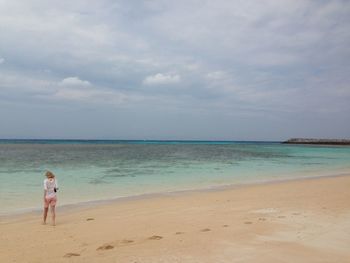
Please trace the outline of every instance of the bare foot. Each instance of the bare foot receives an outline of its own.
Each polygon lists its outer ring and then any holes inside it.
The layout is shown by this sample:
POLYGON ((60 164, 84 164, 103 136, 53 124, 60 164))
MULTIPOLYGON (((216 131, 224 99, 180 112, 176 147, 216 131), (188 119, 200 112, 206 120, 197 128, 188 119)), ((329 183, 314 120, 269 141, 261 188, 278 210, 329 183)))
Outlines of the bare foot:
POLYGON ((43 220, 42 225, 46 225, 46 221, 45 223, 43 220))

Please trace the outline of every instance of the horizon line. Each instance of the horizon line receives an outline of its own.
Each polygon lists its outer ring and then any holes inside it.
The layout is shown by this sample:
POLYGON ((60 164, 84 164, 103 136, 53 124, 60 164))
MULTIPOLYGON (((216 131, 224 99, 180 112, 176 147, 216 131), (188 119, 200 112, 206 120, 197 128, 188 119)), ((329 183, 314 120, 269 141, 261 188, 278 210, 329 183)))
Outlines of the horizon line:
POLYGON ((284 140, 226 140, 220 139, 216 140, 212 139, 83 139, 71 138, 67 139, 61 138, 52 138, 50 139, 44 138, 0 138, 0 141, 53 141, 166 141, 181 141, 188 142, 192 141, 205 142, 281 142, 284 140))

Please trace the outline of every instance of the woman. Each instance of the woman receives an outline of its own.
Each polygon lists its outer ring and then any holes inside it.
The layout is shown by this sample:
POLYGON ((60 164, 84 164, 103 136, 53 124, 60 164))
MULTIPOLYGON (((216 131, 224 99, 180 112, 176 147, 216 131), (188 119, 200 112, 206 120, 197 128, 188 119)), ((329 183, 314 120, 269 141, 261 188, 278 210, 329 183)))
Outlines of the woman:
POLYGON ((52 172, 48 171, 45 174, 47 178, 44 181, 44 209, 43 220, 43 224, 46 224, 47 215, 49 207, 50 207, 52 218, 52 225, 55 226, 55 216, 56 218, 55 211, 55 207, 57 200, 56 191, 57 193, 58 188, 57 179, 56 181, 55 176, 52 172))

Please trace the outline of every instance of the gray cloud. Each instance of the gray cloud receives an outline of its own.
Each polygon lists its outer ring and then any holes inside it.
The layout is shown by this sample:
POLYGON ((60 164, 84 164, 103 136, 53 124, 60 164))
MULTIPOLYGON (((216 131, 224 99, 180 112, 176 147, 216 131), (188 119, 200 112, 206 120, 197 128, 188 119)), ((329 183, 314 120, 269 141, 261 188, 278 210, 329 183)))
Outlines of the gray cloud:
MULTIPOLYGON (((51 114, 62 124, 68 115, 56 109, 86 110, 99 108, 102 114, 119 116, 114 125, 104 124, 116 133, 107 134, 95 129, 91 136, 84 132, 84 136, 124 138, 131 134, 136 137, 217 139, 279 139, 295 135, 303 136, 344 137, 350 135, 350 89, 349 85, 350 55, 350 3, 346 1, 263 0, 249 1, 160 1, 62 1, 54 4, 43 1, 0 1, 0 104, 4 110, 0 120, 8 126, 7 132, 0 133, 0 137, 8 136, 17 129, 10 117, 15 114, 19 123, 24 119, 18 113, 19 108, 35 113, 37 105, 44 107, 47 115, 43 120, 47 120, 51 114), (181 126, 196 125, 196 120, 202 120, 198 127, 173 129, 172 124, 164 119, 173 119, 181 126), (259 136, 260 119, 266 119, 266 134, 259 136), (218 126, 216 136, 209 128, 205 130, 204 123, 210 126, 218 126), (137 125, 147 119, 152 128, 137 125), (130 128, 118 133, 119 123, 130 128), (324 134, 315 120, 324 123, 324 134), (290 130, 275 131, 286 125, 290 130), (170 134, 164 134, 167 127, 172 127, 170 134), (160 123, 166 127, 156 127, 160 123), (138 132, 130 132, 136 127, 138 132)), ((58 136, 53 130, 46 135, 33 132, 29 134, 19 133, 15 136, 58 136)), ((68 137, 80 132, 74 127, 64 133, 68 137)), ((85 111, 81 110, 80 117, 84 119, 85 111)))

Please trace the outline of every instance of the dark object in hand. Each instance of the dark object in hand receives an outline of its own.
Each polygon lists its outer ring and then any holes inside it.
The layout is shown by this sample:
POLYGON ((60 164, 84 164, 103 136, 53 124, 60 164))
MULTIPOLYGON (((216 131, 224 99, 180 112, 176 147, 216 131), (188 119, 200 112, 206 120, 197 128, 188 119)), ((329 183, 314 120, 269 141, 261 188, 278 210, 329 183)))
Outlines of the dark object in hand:
POLYGON ((54 192, 57 192, 58 190, 59 189, 55 187, 54 190, 54 192))

